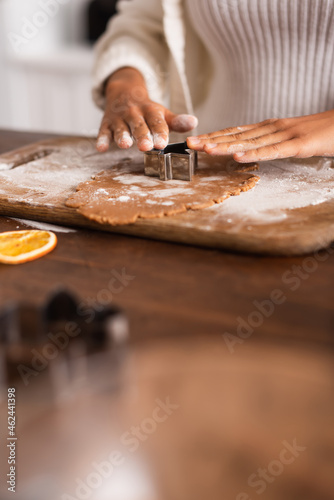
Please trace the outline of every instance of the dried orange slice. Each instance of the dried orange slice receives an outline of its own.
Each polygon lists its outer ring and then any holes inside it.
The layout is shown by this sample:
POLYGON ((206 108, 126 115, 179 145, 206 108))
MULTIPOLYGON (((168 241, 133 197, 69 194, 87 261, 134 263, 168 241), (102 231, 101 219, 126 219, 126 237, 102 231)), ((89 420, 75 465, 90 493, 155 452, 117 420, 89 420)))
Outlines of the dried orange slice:
POLYGON ((0 263, 11 264, 19 264, 40 258, 53 250, 57 244, 57 238, 55 234, 49 231, 33 230, 24 230, 22 231, 16 231, 0 233, 0 263))

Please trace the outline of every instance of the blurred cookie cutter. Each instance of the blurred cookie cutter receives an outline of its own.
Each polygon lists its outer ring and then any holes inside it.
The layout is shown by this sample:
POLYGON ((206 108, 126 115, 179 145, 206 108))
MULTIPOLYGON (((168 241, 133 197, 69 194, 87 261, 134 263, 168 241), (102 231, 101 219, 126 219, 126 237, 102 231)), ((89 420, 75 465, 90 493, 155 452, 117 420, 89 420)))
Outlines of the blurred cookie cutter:
POLYGON ((162 180, 176 180, 191 181, 198 165, 198 161, 197 152, 189 149, 186 142, 182 143, 174 143, 170 144, 163 150, 159 150, 155 149, 145 153, 144 157, 145 175, 154 177, 158 177, 162 180))
POLYGON ((30 367, 32 348, 39 350, 44 348, 51 337, 56 355, 58 350, 61 356, 46 357, 51 362, 47 364, 49 375, 56 393, 52 392, 51 387, 48 393, 51 397, 57 393, 74 387, 78 376, 82 378, 84 374, 81 370, 84 366, 85 376, 85 385, 93 384, 92 366, 97 371, 95 359, 99 358, 98 365, 102 371, 105 365, 101 363, 103 353, 107 365, 113 372, 113 377, 107 378, 106 374, 102 374, 101 380, 95 380, 95 385, 114 385, 118 383, 116 373, 125 358, 129 333, 129 325, 125 313, 119 308, 112 304, 95 311, 92 318, 88 321, 82 314, 82 301, 65 289, 58 289, 53 294, 40 304, 33 304, 26 302, 15 301, 0 308, 0 405, 10 381, 17 373, 18 361, 26 363, 31 372, 34 367, 30 367))

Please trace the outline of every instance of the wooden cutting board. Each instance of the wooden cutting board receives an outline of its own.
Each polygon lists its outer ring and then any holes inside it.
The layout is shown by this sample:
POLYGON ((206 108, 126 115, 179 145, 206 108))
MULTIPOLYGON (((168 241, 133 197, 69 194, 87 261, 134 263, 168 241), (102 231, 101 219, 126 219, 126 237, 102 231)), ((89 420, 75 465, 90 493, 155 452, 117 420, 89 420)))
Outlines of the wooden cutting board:
MULTIPOLYGON (((142 154, 134 149, 125 151, 114 149, 102 156, 95 151, 93 138, 72 137, 39 142, 0 156, 0 214, 68 226, 75 226, 188 244, 261 254, 284 255, 296 255, 308 253, 327 247, 334 239, 334 160, 315 158, 309 160, 279 161, 262 164, 258 173, 260 180, 254 189, 209 208, 159 219, 139 220, 134 224, 123 226, 100 225, 85 218, 74 209, 65 206, 66 199, 75 191, 78 184, 122 161, 142 161, 142 154)), ((202 155, 199 161, 210 162, 209 158, 202 155)), ((222 159, 221 164, 224 169, 229 159, 222 159)))

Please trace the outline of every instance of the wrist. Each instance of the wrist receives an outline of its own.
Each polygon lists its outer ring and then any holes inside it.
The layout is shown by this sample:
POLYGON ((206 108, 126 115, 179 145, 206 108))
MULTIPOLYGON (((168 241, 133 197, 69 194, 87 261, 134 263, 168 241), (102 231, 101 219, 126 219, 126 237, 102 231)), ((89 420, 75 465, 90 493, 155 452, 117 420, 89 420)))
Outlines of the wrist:
POLYGON ((142 75, 139 71, 134 68, 129 67, 125 67, 118 70, 111 75, 106 82, 105 87, 105 94, 107 97, 111 95, 113 96, 122 92, 128 92, 135 87, 139 87, 143 92, 143 90, 147 93, 145 81, 142 75))

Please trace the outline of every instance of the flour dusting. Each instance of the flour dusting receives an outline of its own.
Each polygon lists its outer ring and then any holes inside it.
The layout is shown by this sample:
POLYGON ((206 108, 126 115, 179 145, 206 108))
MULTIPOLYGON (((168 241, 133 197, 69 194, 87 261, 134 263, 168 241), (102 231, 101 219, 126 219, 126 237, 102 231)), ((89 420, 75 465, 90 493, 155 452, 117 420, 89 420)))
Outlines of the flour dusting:
POLYGON ((109 194, 107 190, 105 189, 99 189, 95 192, 108 195, 109 194))
POLYGON ((77 231, 74 229, 69 228, 61 226, 45 223, 17 218, 11 218, 14 220, 26 226, 41 230, 50 231, 61 233, 72 233, 77 231))
POLYGON ((226 200, 221 204, 208 208, 212 222, 227 221, 232 224, 239 221, 261 224, 281 221, 287 218, 289 210, 314 205, 320 204, 334 198, 334 161, 330 159, 314 159, 308 160, 278 160, 271 162, 260 163, 260 170, 256 173, 260 176, 260 180, 254 188, 237 197, 232 197, 226 200))
MULTIPOLYGON (((153 190, 151 194, 152 197, 160 199, 161 198, 167 198, 171 196, 185 195, 189 195, 194 193, 194 191, 186 186, 181 186, 183 187, 173 188, 168 188, 161 190, 153 190)), ((184 181, 180 181, 178 182, 183 182, 184 185, 185 183, 184 181)))
POLYGON ((140 176, 140 179, 137 175, 135 178, 132 174, 128 174, 124 173, 114 177, 114 180, 118 181, 122 184, 127 185, 132 185, 132 184, 140 182, 141 186, 154 187, 158 187, 160 184, 160 182, 153 179, 144 175, 140 176))
MULTIPOLYGON (((77 148, 72 144, 62 146, 61 150, 52 152, 47 158, 47 169, 45 165, 45 158, 41 157, 19 166, 15 167, 13 163, 0 163, 0 197, 9 201, 22 201, 26 204, 33 205, 53 206, 62 202, 75 192, 77 185, 90 179, 101 170, 111 168, 118 163, 127 165, 129 161, 135 161, 142 160, 142 154, 135 150, 127 151, 127 157, 124 158, 124 150, 114 149, 102 154, 96 152, 93 144, 88 141, 84 143, 85 148, 81 148, 80 143, 77 148)), ((103 195, 108 194, 107 191, 103 190, 98 194, 103 195)))
MULTIPOLYGON (((101 172, 114 172, 113 179, 118 185, 118 192, 114 193, 107 185, 97 185, 88 206, 108 200, 108 204, 117 203, 117 209, 124 209, 128 203, 132 203, 140 198, 143 203, 153 207, 164 206, 164 213, 168 213, 170 207, 177 201, 188 199, 209 188, 211 193, 217 184, 228 186, 228 175, 222 178, 219 174, 219 158, 217 162, 217 168, 210 177, 209 171, 203 172, 200 182, 200 191, 194 191, 192 183, 174 180, 164 182, 144 175, 143 154, 133 148, 126 151, 114 148, 103 154, 97 153, 90 142, 79 143, 78 148, 70 141, 58 150, 49 155, 47 159, 42 157, 16 167, 14 163, 5 163, 8 159, 0 159, 0 198, 8 203, 17 202, 27 205, 43 207, 51 209, 55 206, 62 206, 68 198, 74 195, 78 185, 99 177, 101 172)), ((180 219, 180 226, 195 226, 208 230, 226 223, 235 231, 242 225, 245 229, 253 225, 280 222, 289 218, 290 210, 310 206, 316 206, 334 198, 334 160, 319 157, 307 160, 282 160, 260 163, 260 169, 256 173, 261 179, 254 188, 225 200, 201 211, 201 217, 195 212, 187 218, 180 219)), ((38 222, 24 221, 31 226, 46 229, 46 225, 38 222)), ((57 230, 65 231, 66 227, 57 230)), ((58 226, 49 225, 54 228, 58 226)))
POLYGON ((14 165, 14 163, 0 163, 0 171, 3 171, 12 169, 14 165))

